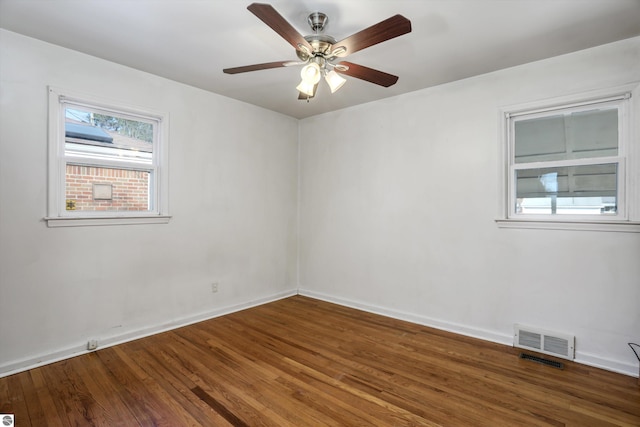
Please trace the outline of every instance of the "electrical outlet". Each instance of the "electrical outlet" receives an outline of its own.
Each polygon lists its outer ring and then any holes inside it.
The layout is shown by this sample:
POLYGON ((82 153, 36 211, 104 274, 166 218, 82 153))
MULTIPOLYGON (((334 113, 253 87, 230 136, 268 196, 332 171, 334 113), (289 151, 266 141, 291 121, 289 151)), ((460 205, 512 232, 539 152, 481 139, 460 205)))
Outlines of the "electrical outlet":
POLYGON ((218 291, 218 282, 213 282, 211 285, 212 294, 213 293, 217 293, 218 291))
POLYGON ((87 350, 95 350, 98 346, 98 340, 92 339, 94 340, 89 340, 87 344, 87 350))

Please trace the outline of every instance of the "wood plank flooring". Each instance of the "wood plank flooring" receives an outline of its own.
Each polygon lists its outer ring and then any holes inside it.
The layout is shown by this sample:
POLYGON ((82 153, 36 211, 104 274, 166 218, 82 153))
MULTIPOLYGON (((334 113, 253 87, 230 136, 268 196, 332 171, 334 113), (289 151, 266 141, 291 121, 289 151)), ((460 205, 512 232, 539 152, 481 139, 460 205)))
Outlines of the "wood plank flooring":
POLYGON ((0 379, 0 413, 15 413, 16 426, 397 426, 640 426, 640 386, 637 379, 569 362, 563 370, 520 359, 515 349, 298 296, 279 301, 59 362, 0 379))

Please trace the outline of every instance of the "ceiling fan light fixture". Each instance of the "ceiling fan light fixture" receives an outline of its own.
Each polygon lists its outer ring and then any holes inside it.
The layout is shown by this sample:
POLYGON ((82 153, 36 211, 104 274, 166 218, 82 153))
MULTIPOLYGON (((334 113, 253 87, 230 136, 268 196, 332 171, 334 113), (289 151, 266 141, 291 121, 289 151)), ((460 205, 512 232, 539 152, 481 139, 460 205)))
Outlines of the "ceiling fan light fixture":
POLYGON ((346 80, 333 70, 326 74, 325 79, 331 90, 331 93, 334 93, 342 87, 346 81, 346 80))
POLYGON ((303 79, 300 83, 296 88, 298 91, 310 97, 314 96, 315 83, 309 82, 303 79))
POLYGON ((301 71, 301 77, 303 81, 312 85, 312 86, 319 82, 321 78, 321 69, 319 65, 315 62, 311 62, 303 67, 301 71))
POLYGON ((322 33, 328 21, 327 15, 320 12, 311 13, 308 17, 308 22, 314 34, 303 36, 281 15, 270 4, 260 3, 252 3, 246 8, 272 29, 293 47, 300 61, 280 61, 223 69, 225 74, 234 74, 297 65, 304 65, 300 71, 302 80, 296 88, 299 92, 299 99, 308 99, 315 96, 320 79, 324 77, 333 94, 342 87, 346 81, 339 73, 385 87, 389 87, 397 82, 398 77, 384 72, 349 62, 334 63, 337 58, 351 54, 377 44, 411 32, 411 22, 403 16, 398 14, 370 26, 337 42, 333 37, 322 33))

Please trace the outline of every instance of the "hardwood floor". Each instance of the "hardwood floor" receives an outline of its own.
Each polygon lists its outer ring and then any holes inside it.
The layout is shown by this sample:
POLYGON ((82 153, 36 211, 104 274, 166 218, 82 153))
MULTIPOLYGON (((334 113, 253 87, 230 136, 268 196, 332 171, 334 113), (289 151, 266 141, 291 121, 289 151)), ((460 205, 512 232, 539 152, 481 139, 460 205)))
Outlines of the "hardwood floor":
POLYGON ((563 370, 520 359, 515 349, 297 296, 70 359, 0 379, 0 413, 14 413, 17 426, 355 426, 640 426, 640 386, 637 379, 569 362, 563 370))

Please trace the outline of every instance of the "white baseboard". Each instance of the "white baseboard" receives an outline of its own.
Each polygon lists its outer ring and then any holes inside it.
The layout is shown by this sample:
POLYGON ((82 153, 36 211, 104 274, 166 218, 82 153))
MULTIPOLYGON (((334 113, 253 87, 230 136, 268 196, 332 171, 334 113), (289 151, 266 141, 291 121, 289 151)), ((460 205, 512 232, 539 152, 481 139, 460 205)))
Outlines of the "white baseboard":
POLYGON ((639 366, 601 357, 588 353, 576 351, 575 358, 575 362, 594 367, 618 373, 634 377, 639 377, 639 372, 638 367, 639 366))
POLYGON ((299 294, 305 296, 357 309, 376 314, 378 314, 396 319, 408 321, 413 323, 470 337, 482 339, 488 341, 511 346, 513 342, 513 336, 506 334, 502 334, 478 328, 471 327, 455 323, 440 320, 421 315, 399 311, 383 307, 366 304, 342 298, 339 298, 317 292, 300 289, 299 294))
MULTIPOLYGON (((361 310, 442 330, 509 346, 513 345, 513 336, 432 318, 350 300, 308 290, 291 290, 229 306, 218 308, 182 318, 164 324, 152 325, 101 340, 98 349, 109 347, 185 326, 289 297, 297 294, 361 310)), ((91 352, 86 349, 86 341, 66 348, 10 362, 0 366, 0 378, 41 366, 91 352)), ((604 358, 592 354, 576 351, 576 357, 575 362, 634 377, 638 377, 638 369, 636 365, 604 358)))
MULTIPOLYGON (((354 301, 308 290, 299 289, 298 293, 304 296, 329 302, 396 319, 403 320, 445 331, 509 346, 513 346, 513 336, 441 320, 419 315, 354 301)), ((634 377, 639 377, 638 366, 597 356, 592 354, 576 351, 575 362, 634 377)))
MULTIPOLYGON (((297 290, 293 289, 268 296, 225 307, 218 308, 193 315, 177 319, 167 323, 148 326, 100 340, 98 350, 149 336, 228 314, 289 297, 297 294, 297 290)), ((0 366, 0 378, 41 366, 91 352, 86 349, 86 340, 85 342, 58 350, 10 362, 0 366)))

